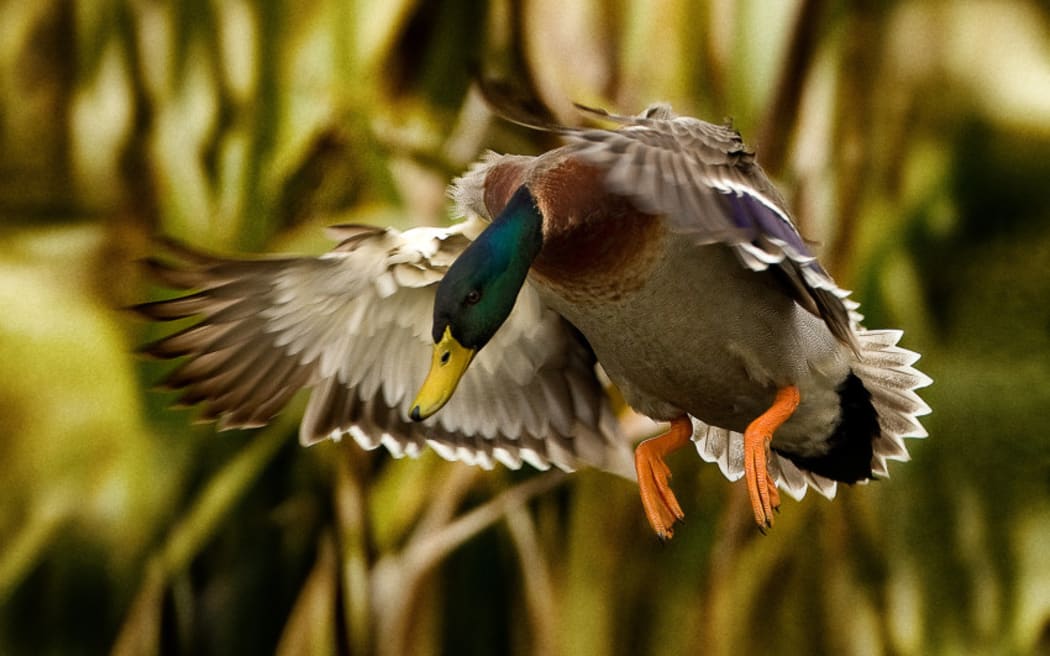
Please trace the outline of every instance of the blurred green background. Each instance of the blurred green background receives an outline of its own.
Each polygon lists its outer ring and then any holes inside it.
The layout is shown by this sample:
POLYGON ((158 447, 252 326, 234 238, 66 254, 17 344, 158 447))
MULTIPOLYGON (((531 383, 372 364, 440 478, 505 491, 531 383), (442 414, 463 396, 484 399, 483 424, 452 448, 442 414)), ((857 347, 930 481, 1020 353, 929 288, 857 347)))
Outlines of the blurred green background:
POLYGON ((154 653, 473 654, 1011 654, 1050 653, 1050 14, 1044 3, 1016 1, 773 1, 321 0, 316 2, 224 0, 0 1, 0 654, 154 653), (569 99, 631 113, 658 99, 717 123, 730 117, 789 198, 800 223, 843 286, 855 289, 871 327, 902 327, 935 384, 923 393, 935 412, 925 420, 931 439, 910 442, 914 462, 892 464, 892 480, 840 490, 837 500, 786 501, 776 528, 765 538, 753 528, 744 488, 684 451, 670 461, 688 522, 663 546, 645 523, 634 485, 607 474, 481 471, 426 455, 411 462, 333 442, 302 450, 295 438, 302 397, 267 429, 217 434, 150 388, 170 365, 141 361, 131 351, 160 333, 118 309, 160 295, 135 264, 158 232, 219 252, 323 252, 322 226, 343 221, 406 226, 448 221, 444 186, 485 148, 534 153, 555 143, 490 118, 469 82, 472 63, 527 84, 566 121, 574 121, 569 99))

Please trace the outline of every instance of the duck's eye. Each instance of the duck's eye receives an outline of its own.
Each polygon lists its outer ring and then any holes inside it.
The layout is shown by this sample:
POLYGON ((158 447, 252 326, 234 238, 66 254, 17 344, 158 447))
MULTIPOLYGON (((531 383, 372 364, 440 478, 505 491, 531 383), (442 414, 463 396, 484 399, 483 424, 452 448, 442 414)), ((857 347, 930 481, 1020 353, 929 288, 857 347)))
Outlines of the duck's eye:
POLYGON ((465 298, 465 303, 469 305, 473 305, 479 302, 481 297, 481 292, 475 289, 470 291, 469 291, 465 298))

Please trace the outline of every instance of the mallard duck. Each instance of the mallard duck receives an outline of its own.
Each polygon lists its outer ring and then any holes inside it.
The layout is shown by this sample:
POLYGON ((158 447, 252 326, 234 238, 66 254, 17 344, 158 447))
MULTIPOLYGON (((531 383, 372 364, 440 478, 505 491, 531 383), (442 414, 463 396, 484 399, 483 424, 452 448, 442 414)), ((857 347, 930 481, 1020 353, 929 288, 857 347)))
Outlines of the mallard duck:
POLYGON ((716 463, 730 480, 745 478, 755 522, 768 529, 780 504, 778 486, 798 499, 811 487, 830 498, 838 482, 853 483, 887 475, 887 460, 907 460, 903 438, 927 435, 916 418, 930 410, 914 391, 932 382, 912 366, 919 356, 898 346, 901 331, 863 329, 857 307, 814 258, 791 219, 785 204, 735 130, 675 114, 661 103, 631 117, 582 108, 620 126, 616 129, 562 127, 510 110, 510 119, 562 135, 566 145, 537 156, 487 154, 449 187, 461 223, 451 228, 385 229, 347 225, 333 230, 342 243, 324 257, 231 261, 172 246, 178 263, 149 262, 163 281, 198 293, 138 307, 153 320, 200 316, 200 322, 145 349, 157 356, 190 358, 166 380, 228 428, 266 423, 298 388, 313 388, 300 431, 303 444, 348 434, 367 449, 383 444, 396 456, 416 453, 427 443, 444 457, 483 465, 596 466, 637 478, 646 519, 659 537, 669 539, 683 512, 671 489, 665 456, 693 442, 702 459, 716 463), (596 362, 635 411, 669 425, 667 432, 638 444, 632 459, 601 386, 596 362))

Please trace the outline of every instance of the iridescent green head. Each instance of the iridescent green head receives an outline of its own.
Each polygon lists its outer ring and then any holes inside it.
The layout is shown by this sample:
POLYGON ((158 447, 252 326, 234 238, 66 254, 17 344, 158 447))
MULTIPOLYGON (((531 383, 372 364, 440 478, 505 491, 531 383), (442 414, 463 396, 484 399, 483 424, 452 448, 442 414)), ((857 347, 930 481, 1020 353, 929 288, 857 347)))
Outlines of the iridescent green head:
POLYGON ((476 353, 485 346, 509 316, 532 263, 542 247, 542 217, 528 188, 522 185, 515 193, 500 214, 454 262, 437 288, 432 333, 435 346, 431 369, 412 407, 411 417, 418 422, 433 414, 448 401, 476 353))

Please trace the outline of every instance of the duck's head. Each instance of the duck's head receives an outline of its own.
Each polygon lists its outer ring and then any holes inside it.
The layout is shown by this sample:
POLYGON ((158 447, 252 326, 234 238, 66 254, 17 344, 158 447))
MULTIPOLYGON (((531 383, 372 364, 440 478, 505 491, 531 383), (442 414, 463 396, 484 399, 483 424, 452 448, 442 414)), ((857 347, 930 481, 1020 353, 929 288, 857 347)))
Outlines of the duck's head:
POLYGON ((531 265, 542 245, 542 217, 528 188, 521 185, 498 216, 452 264, 436 290, 432 336, 435 344, 430 371, 412 405, 410 416, 414 421, 421 421, 437 412, 451 397, 457 385, 478 351, 486 345, 510 314, 531 265))

